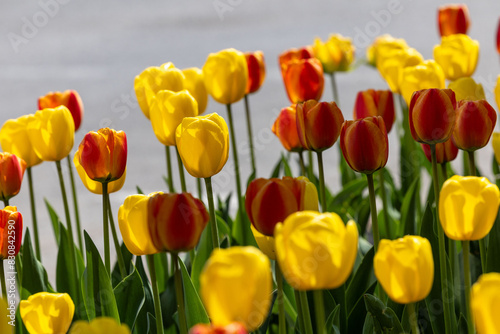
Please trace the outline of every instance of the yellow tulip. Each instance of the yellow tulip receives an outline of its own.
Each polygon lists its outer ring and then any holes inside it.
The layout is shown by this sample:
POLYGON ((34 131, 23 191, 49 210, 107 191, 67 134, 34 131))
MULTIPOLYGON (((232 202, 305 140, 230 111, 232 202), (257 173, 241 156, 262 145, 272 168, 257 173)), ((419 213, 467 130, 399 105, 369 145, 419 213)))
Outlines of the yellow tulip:
POLYGON ((439 204, 439 218, 444 231, 450 239, 463 241, 466 240, 478 240, 483 238, 488 234, 492 227, 496 218, 500 202, 500 192, 497 186, 491 183, 484 177, 474 177, 472 176, 464 177, 456 175, 449 179, 444 183, 440 193, 439 204))
POLYGON ((472 40, 468 35, 462 34, 456 34, 442 37, 440 45, 436 45, 433 52, 435 60, 442 68, 447 79, 454 80, 464 77, 470 77, 475 71, 479 56, 479 44, 476 40, 472 40))
POLYGON ((384 290, 393 301, 402 304, 406 304, 416 302, 424 299, 429 294, 433 284, 434 272, 434 264, 431 246, 428 240, 419 236, 412 236, 408 235, 403 238, 395 240, 390 240, 384 239, 380 241, 377 252, 374 258, 374 270, 377 278, 384 290))
POLYGON ((456 101, 458 102, 462 100, 470 100, 474 101, 479 100, 484 100, 486 99, 484 91, 482 84, 475 82, 473 78, 467 77, 462 78, 458 79, 449 83, 448 88, 453 90, 455 93, 456 101))
POLYGON ((133 254, 138 256, 154 254, 160 252, 151 242, 150 229, 148 222, 148 207, 149 199, 153 194, 148 195, 134 195, 128 196, 120 207, 118 213, 118 219, 120 231, 124 242, 128 250, 133 254))
POLYGON ((339 71, 348 71, 354 59, 355 48, 351 41, 351 38, 346 38, 339 34, 330 34, 328 41, 323 42, 318 38, 315 39, 313 47, 315 57, 319 59, 322 64, 325 73, 331 73, 339 71))
POLYGON ((27 125, 35 116, 31 114, 29 115, 22 116, 16 119, 10 119, 5 122, 0 130, 0 145, 3 151, 11 153, 22 159, 26 162, 26 167, 31 167, 40 164, 42 161, 36 154, 30 142, 27 129, 27 125))
POLYGON ((354 221, 349 221, 346 226, 336 213, 327 213, 321 214, 314 211, 303 211, 291 214, 284 222, 276 225, 275 230, 275 244, 278 263, 287 282, 293 287, 298 290, 331 289, 338 287, 344 283, 352 272, 357 253, 358 241, 358 231, 354 221))
POLYGON ((376 38, 374 42, 367 48, 366 52, 366 56, 369 64, 377 68, 378 61, 384 57, 390 50, 399 49, 406 49, 409 47, 404 39, 396 39, 387 33, 376 38))
POLYGON ((250 227, 257 244, 260 250, 272 260, 276 260, 275 242, 274 237, 267 236, 259 232, 253 225, 254 224, 250 224, 250 227))
MULTIPOLYGON (((95 194, 99 194, 102 195, 102 183, 94 180, 90 179, 84 169, 80 163, 80 152, 78 149, 74 156, 73 162, 80 178, 85 187, 91 192, 95 194)), ((114 181, 108 182, 108 194, 119 191, 123 186, 125 182, 126 176, 126 169, 122 176, 118 179, 114 181)))
POLYGON ((499 165, 500 163, 500 133, 498 132, 496 132, 492 134, 492 145, 495 157, 496 160, 499 165))
POLYGON ((409 107, 411 99, 414 92, 420 90, 433 88, 444 89, 445 87, 445 79, 443 71, 439 65, 433 60, 427 60, 420 64, 404 68, 402 74, 400 85, 400 92, 409 107))
MULTIPOLYGON (((13 333, 15 328, 14 326, 9 324, 9 322, 15 324, 15 304, 13 305, 12 314, 8 308, 9 306, 7 302, 4 298, 0 297, 0 333, 5 334, 13 333)), ((13 303, 16 300, 12 300, 13 303)))
POLYGON ((229 137, 227 124, 222 117, 215 113, 204 116, 190 117, 184 118, 176 131, 176 144, 183 163, 188 173, 194 177, 203 178, 208 178, 218 173, 223 167, 227 161, 229 150, 229 137))
POLYGON ((400 88, 403 70, 408 67, 417 65, 423 63, 423 57, 418 51, 412 48, 408 48, 404 49, 393 49, 389 50, 384 54, 380 54, 377 63, 377 68, 382 77, 385 79, 388 84, 390 89, 395 93, 400 93, 401 88, 400 88))
POLYGON ((44 161, 59 161, 68 156, 74 144, 74 122, 70 112, 65 106, 60 106, 53 109, 47 108, 36 112, 33 118, 29 120, 27 127, 28 136, 33 149, 39 158, 44 161))
POLYGON ((191 95, 195 98, 198 104, 198 115, 203 114, 206 109, 208 101, 208 94, 204 82, 203 77, 203 73, 201 69, 194 67, 192 68, 183 69, 182 72, 185 76, 184 85, 184 89, 187 89, 191 95))
POLYGON ((200 286, 202 300, 214 326, 224 326, 234 322, 241 322, 249 332, 257 329, 266 318, 270 307, 272 283, 270 260, 258 249, 250 246, 244 247, 237 246, 226 249, 218 249, 214 250, 207 262, 200 276, 200 286))
POLYGON ((107 317, 100 317, 92 320, 90 323, 85 321, 78 321, 74 323, 70 330, 69 334, 130 334, 131 332, 126 324, 119 324, 115 319, 107 317))
POLYGON ((170 146, 175 146, 176 139, 175 134, 176 129, 185 117, 193 117, 198 115, 198 106, 196 101, 192 95, 187 90, 183 90, 178 93, 166 90, 162 90, 157 93, 156 96, 151 99, 150 108, 150 118, 153 130, 157 138, 163 145, 170 146))
POLYGON ((210 53, 203 67, 203 73, 205 86, 208 92, 213 98, 216 101, 223 104, 230 104, 238 101, 244 97, 248 79, 248 71, 246 59, 243 53, 234 49, 227 49, 214 53, 210 53))
POLYGON ((480 276, 476 283, 472 286, 471 295, 471 300, 470 305, 476 329, 478 334, 493 334, 500 333, 500 323, 498 320, 498 311, 500 308, 500 273, 491 272, 480 276))
POLYGON ((500 109, 500 74, 497 79, 497 82, 494 91, 496 103, 498 108, 500 109))
POLYGON ((36 334, 53 334, 66 333, 70 327, 74 314, 75 306, 69 295, 65 293, 60 294, 56 293, 42 292, 29 296, 27 300, 20 301, 20 314, 24 324, 29 333, 36 334))

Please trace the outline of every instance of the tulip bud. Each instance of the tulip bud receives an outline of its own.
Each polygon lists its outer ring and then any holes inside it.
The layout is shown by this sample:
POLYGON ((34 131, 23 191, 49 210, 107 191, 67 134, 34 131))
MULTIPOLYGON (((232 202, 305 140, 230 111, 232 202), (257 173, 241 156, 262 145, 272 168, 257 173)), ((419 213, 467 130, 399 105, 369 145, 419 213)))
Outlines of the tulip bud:
POLYGON ((22 241, 23 226, 23 222, 21 213, 17 211, 17 207, 13 206, 6 206, 4 209, 0 210, 0 260, 8 259, 11 255, 13 257, 18 254, 22 241))
POLYGON ((405 49, 409 48, 409 47, 404 39, 396 39, 388 34, 383 34, 385 35, 378 36, 372 44, 367 48, 366 53, 366 57, 370 65, 376 67, 379 61, 379 59, 385 55, 389 54, 391 50, 398 49, 405 49))
POLYGON ((29 296, 27 300, 20 301, 20 314, 24 324, 29 333, 66 333, 70 327, 74 314, 75 306, 70 296, 66 293, 59 294, 55 293, 42 292, 29 296))
POLYGON ((117 131, 107 128, 102 128, 96 132, 92 131, 86 134, 79 146, 78 150, 80 153, 80 163, 83 168, 90 179, 103 183, 117 180, 122 176, 126 168, 127 156, 127 143, 126 134, 122 131, 117 131))
POLYGON ((30 115, 22 116, 16 119, 10 119, 5 122, 0 130, 0 144, 4 152, 8 152, 13 154, 25 161, 27 167, 31 167, 40 164, 42 161, 36 154, 29 139, 27 128, 28 124, 34 117, 31 113, 30 115))
MULTIPOLYGON (((453 161, 457 157, 458 153, 458 149, 453 142, 451 138, 446 141, 447 142, 435 144, 436 157, 437 163, 441 164, 453 161)), ((431 158, 431 149, 429 145, 422 143, 421 146, 429 162, 432 162, 431 158)))
POLYGON ((497 117, 496 112, 486 100, 473 101, 463 100, 459 102, 456 112, 456 120, 452 138, 456 146, 460 149, 467 151, 474 151, 487 145, 495 126, 497 117))
POLYGON ((202 202, 188 193, 176 194, 158 193, 150 197, 148 207, 148 222, 151 241, 156 249, 172 252, 188 251, 195 248, 209 219, 208 213, 202 202))
POLYGON ((126 324, 119 324, 114 318, 106 317, 99 317, 95 318, 89 322, 81 320, 74 323, 69 332, 69 334, 130 334, 131 332, 126 324))
POLYGON ((390 240, 384 239, 380 241, 377 252, 374 258, 374 269, 376 278, 390 298, 397 303, 406 304, 417 302, 426 298, 430 292, 433 284, 434 274, 434 264, 432 251, 430 243, 427 239, 419 236, 414 236, 408 235, 403 238, 395 240, 390 240))
POLYGON ((486 99, 484 91, 482 84, 475 82, 473 78, 467 77, 462 78, 458 79, 449 83, 448 88, 453 90, 455 93, 457 102, 460 102, 462 100, 471 100, 473 101, 486 99))
POLYGON ((377 116, 375 117, 367 117, 362 119, 351 121, 346 121, 342 124, 340 139, 340 146, 344 157, 351 168, 355 171, 366 174, 371 174, 377 170, 382 168, 387 164, 389 150, 388 145, 388 138, 383 117, 377 116))
POLYGON ((441 89, 445 89, 445 78, 442 68, 433 60, 427 60, 420 64, 413 66, 406 67, 402 72, 400 84, 400 91, 408 106, 410 105, 412 96, 414 92, 424 89, 436 88, 441 89))
POLYGON ((381 116, 384 120, 385 126, 388 134, 392 128, 395 118, 394 101, 392 92, 389 90, 376 90, 370 89, 368 90, 358 92, 354 108, 353 117, 354 119, 358 119, 373 116, 381 116))
POLYGON ((474 320, 475 326, 478 334, 496 333, 500 333, 500 322, 498 322, 498 308, 500 297, 500 274, 498 273, 492 272, 481 275, 477 281, 472 287, 470 304, 472 316, 474 320))
POLYGON ((324 86, 324 79, 322 66, 319 60, 315 58, 307 58, 309 59, 293 60, 283 65, 282 66, 282 72, 285 88, 288 96, 291 103, 297 103, 312 99, 319 100, 322 94, 324 86))
POLYGON ((467 34, 470 22, 468 7, 464 4, 449 4, 439 7, 438 12, 438 22, 439 30, 441 37, 447 36, 455 34, 467 34))
POLYGON ((248 70, 246 58, 242 52, 234 49, 227 49, 214 53, 210 53, 203 67, 203 72, 205 85, 208 92, 213 98, 216 101, 223 104, 230 104, 238 101, 244 97, 246 90, 248 78, 248 70))
POLYGON ((248 81, 246 89, 246 94, 254 93, 260 88, 264 81, 266 73, 265 63, 264 56, 262 51, 257 51, 253 52, 249 52, 245 53, 245 57, 247 62, 248 72, 248 81))
POLYGON ((244 247, 237 246, 226 249, 215 249, 206 263, 200 277, 200 287, 202 300, 214 326, 226 326, 236 321, 242 323, 248 331, 254 331, 263 323, 268 314, 272 293, 272 279, 269 259, 258 249, 250 246, 244 247))
POLYGON ((8 201, 12 197, 18 194, 20 190, 26 166, 26 163, 21 159, 14 155, 10 153, 4 153, 0 152, 0 200, 4 201, 8 201))
POLYGON ((204 324, 200 324, 196 325, 190 329, 189 334, 248 334, 244 326, 240 323, 235 322, 224 326, 215 326, 204 324))
POLYGON ((189 174, 194 177, 203 178, 207 178, 219 173, 227 161, 229 150, 229 137, 227 124, 216 112, 205 116, 189 117, 184 118, 176 131, 176 145, 184 165, 189 174))
POLYGON ((185 78, 184 83, 184 89, 188 90, 190 94, 194 97, 197 102, 198 106, 198 110, 197 115, 200 115, 204 113, 206 109, 208 101, 208 94, 204 82, 203 77, 203 73, 201 69, 195 67, 191 68, 183 69, 182 72, 185 78))
POLYGON ((307 178, 303 177, 294 178, 290 177, 285 177, 281 179, 274 178, 270 179, 259 178, 252 181, 248 186, 245 199, 245 209, 253 226, 261 233, 267 236, 273 236, 275 225, 280 222, 282 222, 291 214, 298 211, 309 210, 318 210, 318 193, 316 187, 307 178))
POLYGON ((299 139, 297 130, 296 111, 296 105, 291 105, 293 106, 286 107, 282 109, 278 117, 275 121, 272 127, 272 131, 278 138, 285 149, 292 152, 300 152, 304 149, 299 139))
POLYGON ((163 145, 170 146, 175 146, 176 141, 175 136, 176 129, 185 117, 193 117, 198 115, 198 106, 196 100, 186 89, 176 93, 171 91, 162 90, 157 93, 156 96, 151 99, 150 110, 150 118, 153 130, 157 138, 163 145))
POLYGON ((351 273, 355 262, 358 246, 358 232, 355 222, 349 221, 346 226, 336 213, 326 213, 322 214, 312 211, 304 211, 292 214, 282 223, 276 224, 275 235, 275 243, 278 262, 286 281, 294 288, 298 290, 316 290, 337 288, 345 282, 351 273))
POLYGON ((458 34, 442 37, 440 45, 436 45, 433 52, 435 60, 442 68, 447 79, 454 80, 464 77, 470 77, 475 71, 479 55, 479 44, 477 40, 472 40, 469 36, 462 34, 458 34))
POLYGON ((341 111, 337 106, 335 102, 318 102, 314 100, 309 100, 305 102, 297 104, 296 108, 297 112, 296 116, 298 136, 301 143, 305 149, 320 152, 333 146, 340 134, 340 130, 344 119, 341 111))
POLYGON ((284 76, 284 71, 286 68, 287 64, 291 62, 305 59, 314 58, 314 53, 312 47, 307 46, 297 49, 298 48, 293 48, 285 51, 279 55, 278 60, 283 78, 284 76))
POLYGON ((276 256, 275 245, 274 237, 270 236, 267 236, 261 233, 251 224, 250 226, 251 230, 259 249, 271 260, 276 260, 276 256))
POLYGON ((60 106, 53 109, 45 109, 37 111, 29 121, 27 127, 28 136, 33 149, 39 158, 44 161, 60 161, 69 155, 74 143, 74 122, 70 112, 65 106, 60 106))
POLYGON ((472 176, 464 177, 456 175, 449 179, 444 183, 440 193, 439 204, 439 218, 444 231, 450 239, 463 241, 466 240, 478 240, 484 238, 490 231, 495 221, 500 203, 500 192, 497 186, 491 183, 484 177, 474 177, 472 176))
POLYGON ((74 90, 67 90, 63 92, 49 92, 47 95, 39 97, 38 102, 38 110, 49 108, 55 108, 62 105, 68 108, 73 118, 75 131, 77 131, 80 127, 84 112, 83 103, 78 93, 74 90))
POLYGON ((414 93, 412 97, 409 109, 409 126, 413 137, 417 142, 431 144, 441 143, 447 141, 450 137, 454 128, 455 122, 455 112, 456 104, 455 95, 453 91, 449 89, 424 89, 414 93))
POLYGON ((395 93, 401 93, 402 76, 403 70, 408 67, 416 66, 423 62, 423 57, 418 51, 412 48, 406 48, 404 49, 389 49, 386 54, 379 54, 377 61, 377 68, 380 74, 388 84, 390 89, 395 93))
POLYGON ((346 38, 339 34, 331 34, 326 42, 323 43, 320 38, 316 38, 313 45, 315 57, 319 59, 323 67, 324 73, 333 73, 339 71, 348 71, 354 59, 355 46, 353 46, 350 38, 346 38))

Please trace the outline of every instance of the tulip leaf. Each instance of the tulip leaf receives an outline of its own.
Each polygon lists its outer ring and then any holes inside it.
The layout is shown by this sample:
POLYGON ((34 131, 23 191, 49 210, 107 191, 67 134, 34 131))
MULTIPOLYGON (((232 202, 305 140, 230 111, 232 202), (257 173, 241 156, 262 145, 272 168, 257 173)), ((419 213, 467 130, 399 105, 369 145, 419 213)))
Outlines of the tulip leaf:
POLYGON ((130 329, 133 329, 138 315, 145 300, 145 295, 142 280, 136 268, 135 267, 133 272, 122 280, 114 289, 114 294, 116 301, 121 322, 127 324, 130 329))
POLYGON ((339 193, 335 196, 333 201, 328 208, 337 207, 348 207, 353 200, 357 197, 362 195, 362 193, 367 186, 367 182, 365 178, 361 178, 352 181, 345 185, 339 193))
POLYGON ((464 313, 460 313, 460 316, 458 324, 458 329, 457 333, 462 334, 468 334, 468 325, 467 320, 463 314, 464 313))
POLYGON ((246 213, 243 205, 238 211, 235 219, 233 223, 232 236, 236 241, 238 245, 253 246, 258 248, 257 244, 254 237, 250 227, 250 222, 246 213))
POLYGON ((360 265, 354 274, 347 288, 346 293, 347 312, 350 313, 355 305, 363 296, 367 290, 376 280, 373 272, 373 268, 374 248, 372 247, 368 253, 364 256, 362 261, 360 265))
POLYGON ((500 215, 497 215, 496 220, 489 234, 489 242, 487 250, 486 263, 486 272, 500 272, 500 215))
POLYGON ((339 331, 340 325, 340 304, 338 304, 330 314, 326 320, 326 324, 327 334, 340 334, 340 329, 339 331))
POLYGON ((342 186, 345 186, 355 180, 364 178, 359 177, 350 167, 346 161, 341 150, 339 145, 339 162, 341 178, 341 182, 342 186))
POLYGON ((373 324, 376 332, 385 333, 405 333, 400 322, 393 310, 385 306, 385 305, 381 300, 374 296, 370 294, 365 294, 364 299, 367 311, 370 313, 373 319, 373 324))
POLYGON ((57 214, 47 199, 43 198, 46 205, 51 221, 56 240, 58 247, 60 244, 60 236, 59 227, 61 223, 61 222, 57 214))
MULTIPOLYGON (((28 294, 34 294, 40 292, 54 292, 49 282, 47 273, 41 262, 37 260, 33 250, 29 229, 27 228, 25 232, 22 257, 22 266, 23 270, 22 279, 22 287, 30 293, 28 294)), ((7 275, 15 270, 8 269, 6 273, 7 275)))
POLYGON ((411 184, 409 188, 404 196, 401 208, 401 221, 400 228, 397 234, 397 237, 401 237, 404 235, 415 235, 415 228, 416 206, 416 199, 419 195, 419 178, 416 178, 411 184))
MULTIPOLYGON (((132 262, 133 256, 127 248, 125 244, 122 242, 120 247, 124 261, 126 274, 127 272, 127 276, 128 274, 132 273, 134 267, 132 262)), ((112 270, 112 286, 115 287, 121 282, 123 278, 122 278, 119 267, 118 262, 115 262, 114 266, 112 270)))
MULTIPOLYGON (((348 315, 348 331, 341 330, 341 333, 361 333, 363 329, 363 323, 361 320, 365 318, 367 313, 366 307, 365 305, 364 298, 360 298, 356 303, 352 310, 348 315)), ((377 282, 375 282, 366 290, 366 294, 373 294, 374 291, 377 285, 377 282)))
MULTIPOLYGON (((163 320, 165 329, 173 325, 176 326, 175 322, 174 317, 177 311, 177 305, 175 291, 175 280, 173 275, 168 280, 166 284, 166 289, 160 296, 160 300, 163 320)), ((151 309, 154 311, 154 308, 151 309)))
MULTIPOLYGON (((143 305, 139 313, 135 324, 135 328, 137 333, 148 333, 148 314, 154 314, 154 302, 151 285, 150 284, 149 279, 145 271, 141 256, 136 256, 136 267, 137 271, 141 277, 143 287, 145 296, 145 300, 143 305)), ((156 331, 153 332, 156 333, 156 331)))
POLYGON ((147 334, 155 334, 157 333, 156 320, 155 316, 151 313, 148 312, 147 315, 147 334))
POLYGON ((87 254, 87 265, 82 278, 82 289, 84 296, 84 302, 89 320, 93 320, 94 318, 104 316, 113 318, 120 323, 120 319, 117 305, 113 291, 109 274, 106 270, 98 251, 90 236, 84 230, 84 235, 87 254))
POLYGON ((274 169, 273 167, 273 172, 271 174, 270 178, 278 178, 280 176, 280 172, 282 167, 282 159, 279 159, 277 163, 276 162, 274 169))
POLYGON ((293 177, 293 175, 290 167, 288 162, 289 158, 289 153, 286 157, 282 152, 281 160, 282 158, 282 163, 284 171, 285 176, 293 177))
POLYGON ((185 297, 186 315, 186 319, 189 329, 195 325, 201 323, 211 323, 199 296, 191 280, 183 261, 179 258, 179 263, 181 270, 185 297))
POLYGON ((153 255, 155 266, 157 279, 158 289, 160 293, 164 291, 165 291, 167 285, 167 281, 169 277, 169 264, 167 258, 167 254, 164 252, 160 253, 158 253, 153 255))

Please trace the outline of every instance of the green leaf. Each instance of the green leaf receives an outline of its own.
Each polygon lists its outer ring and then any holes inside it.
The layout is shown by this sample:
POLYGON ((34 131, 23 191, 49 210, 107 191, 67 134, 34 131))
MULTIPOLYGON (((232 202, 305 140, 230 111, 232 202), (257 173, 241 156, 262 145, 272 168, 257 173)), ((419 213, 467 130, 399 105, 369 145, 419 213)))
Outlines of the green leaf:
POLYGON ((280 158, 273 169, 273 173, 272 171, 270 178, 277 178, 279 177, 282 166, 282 159, 280 158))
MULTIPOLYGON (((131 274, 134 269, 134 266, 132 261, 133 257, 133 256, 127 248, 125 244, 122 242, 120 247, 124 259, 125 269, 127 274, 131 274)), ((115 287, 122 281, 122 278, 119 267, 118 262, 115 262, 112 272, 112 286, 115 287)))
POLYGON ((374 251, 373 246, 368 253, 364 257, 359 267, 355 273, 348 286, 346 292, 346 296, 347 310, 348 314, 350 313, 357 302, 362 299, 364 294, 369 288, 376 280, 373 271, 373 265, 374 251))
POLYGON ((270 306, 268 314, 264 321, 264 323, 259 327, 258 332, 258 333, 262 334, 266 334, 268 329, 271 322, 272 314, 273 307, 277 298, 277 290, 276 290, 272 293, 270 306))
POLYGON ((489 233, 489 247, 487 248, 486 263, 486 272, 500 272, 500 215, 497 215, 496 220, 492 228, 489 233))
POLYGON ((244 205, 238 211, 235 219, 233 223, 232 236, 234 238, 238 245, 241 245, 258 247, 252 232, 250 228, 250 222, 246 213, 244 205))
MULTIPOLYGON (((143 305, 139 313, 136 321, 135 326, 136 331, 140 334, 144 333, 148 333, 148 314, 155 314, 154 306, 154 302, 151 285, 150 284, 149 279, 145 271, 141 256, 136 256, 136 268, 141 278, 145 296, 145 300, 143 305)), ((153 320, 154 327, 156 325, 153 320)), ((170 290, 169 293, 173 293, 170 290)), ((156 331, 153 332, 156 334, 156 331)))
POLYGON ((174 317, 177 311, 177 305, 175 291, 175 279, 172 275, 168 280, 166 289, 160 296, 160 301, 164 326, 166 329, 173 325, 177 326, 175 322, 174 317))
POLYGON ((338 304, 330 314, 326 320, 326 324, 327 334, 340 334, 340 329, 339 331, 340 325, 340 304, 338 304))
POLYGON ((22 282, 22 287, 30 293, 28 294, 34 294, 40 292, 54 292, 48 280, 48 276, 46 271, 41 262, 37 260, 33 250, 30 233, 27 227, 24 238, 22 265, 23 269, 22 282))
POLYGON ((47 199, 43 198, 46 205, 51 221, 56 240, 58 247, 60 243, 60 238, 59 227, 61 223, 61 222, 57 214, 47 199))
POLYGON ((342 186, 344 186, 358 179, 363 179, 357 175, 350 167, 345 160, 339 145, 339 164, 341 176, 341 182, 342 186))
POLYGON ((190 328, 197 324, 202 323, 211 323, 199 296, 191 281, 190 277, 182 260, 179 258, 179 264, 181 269, 185 298, 186 313, 186 317, 188 328, 190 328))
POLYGON ((404 331, 399 320, 392 309, 386 307, 382 301, 376 297, 370 294, 365 294, 364 299, 367 311, 371 314, 373 318, 373 322, 375 329, 381 329, 385 334, 386 332, 393 333, 404 333, 404 331))
POLYGON ((140 187, 138 186, 136 186, 137 193, 140 194, 144 194, 144 193, 140 187))
MULTIPOLYGON (((367 312, 364 300, 363 298, 358 300, 358 301, 352 310, 348 315, 348 331, 341 331, 341 333, 361 333, 363 329, 363 324, 362 319, 365 319, 367 312)), ((367 294, 373 294, 374 291, 377 284, 375 281, 366 291, 367 294)))
POLYGON ((167 281, 169 277, 169 265, 166 252, 161 252, 163 253, 158 253, 153 255, 155 266, 157 278, 157 281, 158 289, 160 293, 164 291, 165 291, 167 285, 167 281))
POLYGON ((135 267, 133 272, 122 280, 114 289, 114 294, 116 301, 119 315, 121 323, 127 324, 130 329, 133 329, 138 315, 145 300, 144 290, 142 280, 136 268, 135 267))
POLYGON ((151 313, 148 312, 147 315, 147 334, 155 334, 157 333, 156 320, 155 316, 151 313))
POLYGON ((398 231, 398 237, 402 237, 404 235, 415 235, 415 228, 416 206, 416 198, 420 195, 418 191, 419 189, 419 178, 416 178, 411 184, 410 188, 406 192, 405 196, 404 196, 401 208, 401 222, 400 227, 402 230, 398 231))
POLYGON ((293 175, 291 171, 291 169, 288 162, 288 158, 283 154, 282 155, 282 162, 284 170, 285 176, 293 177, 293 175))

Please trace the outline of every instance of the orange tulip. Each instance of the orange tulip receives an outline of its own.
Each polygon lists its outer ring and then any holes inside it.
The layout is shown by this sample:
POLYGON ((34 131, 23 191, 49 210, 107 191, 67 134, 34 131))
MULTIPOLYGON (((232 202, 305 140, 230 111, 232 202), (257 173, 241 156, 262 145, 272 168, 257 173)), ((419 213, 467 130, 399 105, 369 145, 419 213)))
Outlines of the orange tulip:
POLYGON ((122 131, 117 131, 107 128, 102 128, 96 132, 92 131, 86 134, 79 146, 80 156, 80 163, 91 180, 102 182, 109 182, 119 179, 125 171, 127 159, 127 142, 125 133, 122 131))
POLYGON ((293 48, 285 51, 279 55, 278 61, 280 66, 283 77, 284 77, 284 71, 286 68, 287 64, 293 61, 296 61, 305 59, 314 58, 314 53, 312 48, 310 47, 303 47, 303 48, 296 49, 298 48, 293 48))
POLYGON ((465 4, 459 4, 455 5, 447 5, 439 7, 438 12, 438 21, 439 29, 441 37, 450 35, 455 34, 466 34, 469 27, 470 21, 468 9, 465 4))
POLYGON ((384 120, 387 132, 389 133, 393 125, 395 117, 393 94, 390 90, 377 90, 369 89, 367 90, 358 92, 354 108, 353 117, 357 119, 373 116, 381 116, 384 120))
POLYGON ((272 131, 279 139, 284 148, 289 151, 295 152, 299 152, 303 150, 303 147, 299 139, 297 130, 296 113, 296 105, 291 105, 293 106, 286 107, 282 109, 278 117, 275 121, 272 127, 272 131))
MULTIPOLYGON (((23 228, 22 216, 20 212, 17 212, 17 208, 14 206, 8 206, 1 210, 0 211, 0 260, 10 258, 14 258, 18 253, 21 245, 23 228)), ((1 266, 4 264, 0 262, 1 266)))
POLYGON ((311 99, 320 100, 324 86, 323 68, 319 60, 315 58, 307 58, 309 59, 295 60, 289 62, 282 67, 283 78, 287 94, 291 103, 296 103, 305 101, 311 99))
POLYGON ((248 333, 243 325, 240 323, 235 322, 225 326, 216 326, 204 324, 200 324, 196 325, 190 329, 189 334, 246 334, 248 333))
POLYGON ((74 123, 76 132, 79 128, 83 117, 84 111, 83 103, 78 93, 74 90, 67 90, 63 92, 49 92, 47 95, 39 97, 38 102, 38 110, 42 110, 46 108, 55 108, 61 105, 66 106, 69 110, 73 118, 74 123))
POLYGON ((248 69, 248 80, 246 90, 246 94, 254 93, 260 88, 264 81, 266 73, 265 63, 264 56, 262 51, 257 51, 253 52, 249 52, 245 53, 248 69))
POLYGON ((18 194, 20 190, 24 173, 25 172, 26 164, 23 160, 14 155, 10 153, 0 153, 0 200, 7 201, 12 197, 18 194))
MULTIPOLYGON (((453 161, 458 155, 458 149, 451 138, 445 142, 436 144, 436 159, 439 164, 453 161)), ((422 143, 421 146, 429 162, 431 162, 431 149, 429 145, 422 143)))

